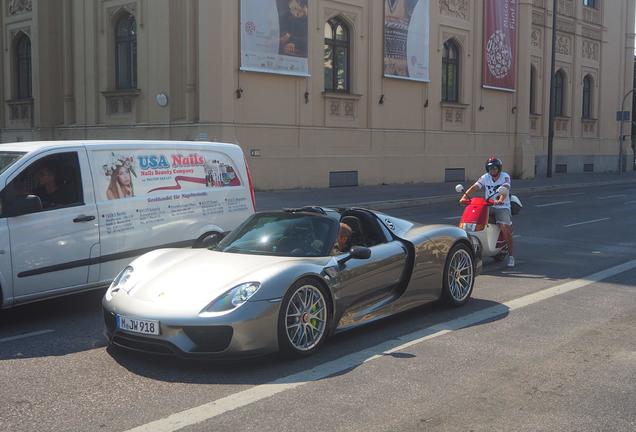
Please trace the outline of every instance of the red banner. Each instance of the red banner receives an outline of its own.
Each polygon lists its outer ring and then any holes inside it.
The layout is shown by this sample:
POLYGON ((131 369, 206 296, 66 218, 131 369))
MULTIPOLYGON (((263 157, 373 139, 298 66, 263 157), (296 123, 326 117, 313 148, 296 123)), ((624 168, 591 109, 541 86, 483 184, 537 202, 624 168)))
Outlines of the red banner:
POLYGON ((484 11, 483 68, 482 73, 483 87, 500 90, 511 91, 516 91, 517 34, 517 27, 518 23, 517 8, 518 0, 484 0, 484 11))

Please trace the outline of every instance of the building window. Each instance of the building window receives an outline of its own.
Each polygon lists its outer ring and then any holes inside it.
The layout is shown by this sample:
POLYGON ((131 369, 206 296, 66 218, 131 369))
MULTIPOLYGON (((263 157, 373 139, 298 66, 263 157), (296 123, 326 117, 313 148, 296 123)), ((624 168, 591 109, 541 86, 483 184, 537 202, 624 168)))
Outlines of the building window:
POLYGON ((558 70, 555 75, 555 115, 561 117, 565 117, 565 74, 562 70, 558 70))
POLYGON ((325 24, 324 33, 324 63, 325 91, 348 93, 350 92, 350 32, 348 27, 340 18, 332 18, 325 24))
POLYGON ((531 65, 530 72, 530 110, 530 114, 537 114, 536 103, 537 73, 534 65, 531 65))
POLYGON ((16 99, 28 99, 32 97, 32 77, 31 54, 31 43, 29 37, 23 33, 19 33, 15 42, 15 82, 16 86, 15 91, 15 95, 16 99))
POLYGON ((583 81, 583 89, 582 112, 582 119, 592 119, 592 99, 593 79, 590 75, 586 75, 583 81))
POLYGON ((596 9, 597 5, 597 0, 583 0, 583 4, 584 6, 596 9))
POLYGON ((457 43, 451 39, 445 42, 444 46, 442 64, 442 101, 455 103, 459 102, 459 49, 457 43))
POLYGON ((115 25, 115 55, 116 63, 115 67, 116 75, 116 89, 133 89, 137 88, 137 44, 136 21, 133 15, 125 13, 117 21, 115 25))

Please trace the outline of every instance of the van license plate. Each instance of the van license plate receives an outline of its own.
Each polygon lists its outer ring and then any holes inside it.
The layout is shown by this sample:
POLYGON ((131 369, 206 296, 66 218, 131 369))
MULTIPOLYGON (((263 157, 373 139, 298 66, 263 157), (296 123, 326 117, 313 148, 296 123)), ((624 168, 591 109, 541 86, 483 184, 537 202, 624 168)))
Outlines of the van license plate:
POLYGON ((116 315, 116 327, 119 329, 131 332, 143 334, 156 335, 160 335, 159 326, 159 321, 151 320, 142 320, 130 318, 124 316, 116 315))

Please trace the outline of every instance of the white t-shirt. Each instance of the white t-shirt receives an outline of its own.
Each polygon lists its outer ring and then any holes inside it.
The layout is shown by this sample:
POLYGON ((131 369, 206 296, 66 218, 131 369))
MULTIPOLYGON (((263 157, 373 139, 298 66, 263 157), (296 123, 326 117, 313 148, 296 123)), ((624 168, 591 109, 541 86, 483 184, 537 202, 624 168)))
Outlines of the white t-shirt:
MULTIPOLYGON (((491 197, 492 199, 496 199, 498 195, 496 192, 501 185, 506 185, 510 191, 511 182, 510 177, 508 173, 502 171, 495 182, 492 177, 489 173, 483 174, 474 185, 480 189, 485 189, 485 198, 491 197)), ((503 204, 494 206, 494 207, 499 208, 510 208, 510 193, 506 195, 505 200, 503 204)))

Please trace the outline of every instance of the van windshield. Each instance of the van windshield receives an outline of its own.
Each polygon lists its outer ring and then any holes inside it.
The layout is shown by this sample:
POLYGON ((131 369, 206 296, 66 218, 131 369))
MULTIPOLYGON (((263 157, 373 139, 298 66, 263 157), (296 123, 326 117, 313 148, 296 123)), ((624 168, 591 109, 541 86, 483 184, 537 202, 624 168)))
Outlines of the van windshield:
POLYGON ((0 152, 0 174, 2 173, 15 162, 27 153, 23 152, 0 152))

